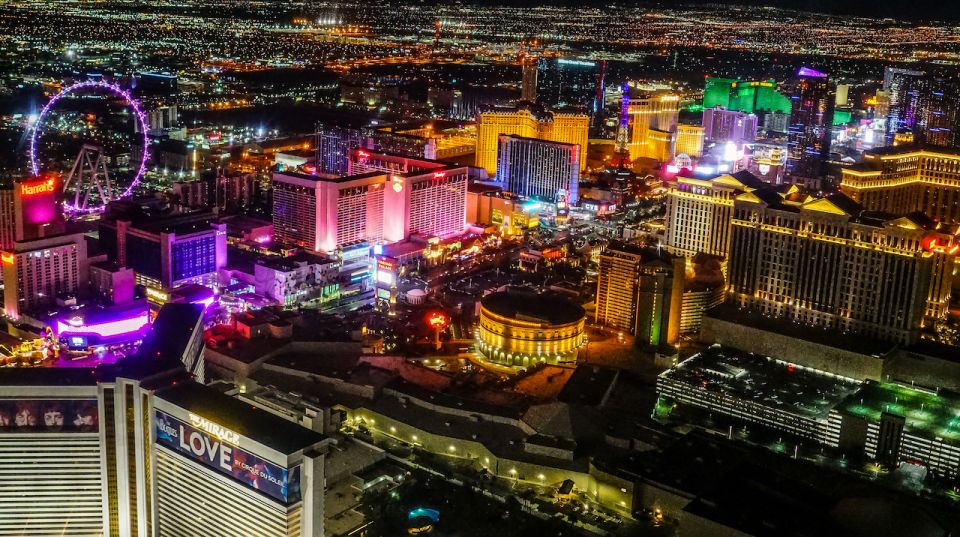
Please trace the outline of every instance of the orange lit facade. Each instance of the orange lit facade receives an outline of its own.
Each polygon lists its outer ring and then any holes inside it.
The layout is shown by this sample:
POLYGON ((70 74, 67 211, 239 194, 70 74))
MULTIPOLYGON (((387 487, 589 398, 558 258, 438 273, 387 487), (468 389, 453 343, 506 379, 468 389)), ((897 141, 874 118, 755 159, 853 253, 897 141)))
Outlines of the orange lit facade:
POLYGON ((893 214, 908 214, 912 212, 922 212, 937 221, 952 223, 960 223, 960 152, 955 152, 910 148, 899 148, 864 153, 862 163, 842 170, 841 190, 868 210, 881 211, 893 214))
POLYGON ((796 202, 759 190, 742 194, 734 201, 728 272, 728 299, 738 306, 769 316, 789 320, 795 323, 908 344, 917 340, 924 327, 946 317, 958 250, 956 231, 931 222, 921 215, 898 217, 872 216, 846 196, 810 197, 796 202))
POLYGON ((629 115, 630 140, 628 147, 631 158, 650 158, 662 161, 670 160, 671 148, 674 134, 677 128, 680 99, 679 95, 665 93, 639 98, 631 98, 628 111, 629 115))
POLYGON ((476 166, 483 168, 492 176, 496 174, 498 161, 499 136, 505 134, 576 145, 580 146, 580 171, 585 168, 589 126, 589 116, 581 113, 549 112, 542 112, 526 107, 512 109, 499 109, 479 114, 477 129, 476 166))
POLYGON ((509 315, 498 313, 488 306, 481 303, 477 339, 478 347, 482 354, 492 361, 515 367, 528 367, 542 362, 552 364, 576 361, 578 349, 586 342, 585 329, 585 316, 579 306, 574 306, 582 313, 569 322, 556 323, 523 314, 509 315))

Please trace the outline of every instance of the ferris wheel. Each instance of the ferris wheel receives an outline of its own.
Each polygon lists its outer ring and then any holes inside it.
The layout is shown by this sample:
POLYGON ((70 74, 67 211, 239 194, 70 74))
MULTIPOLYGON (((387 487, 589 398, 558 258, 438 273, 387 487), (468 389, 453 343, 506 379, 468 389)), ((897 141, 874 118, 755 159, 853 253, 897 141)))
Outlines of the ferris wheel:
POLYGON ((138 163, 134 164, 134 173, 126 179, 111 176, 106 152, 101 145, 84 143, 63 182, 63 206, 66 213, 75 215, 102 212, 110 201, 130 196, 139 183, 147 168, 149 141, 146 117, 141 105, 128 90, 102 80, 88 80, 65 87, 43 107, 32 127, 29 152, 31 171, 35 176, 41 173, 38 156, 38 140, 42 125, 51 111, 63 97, 86 91, 100 92, 122 99, 124 105, 132 111, 134 120, 142 137, 138 163))

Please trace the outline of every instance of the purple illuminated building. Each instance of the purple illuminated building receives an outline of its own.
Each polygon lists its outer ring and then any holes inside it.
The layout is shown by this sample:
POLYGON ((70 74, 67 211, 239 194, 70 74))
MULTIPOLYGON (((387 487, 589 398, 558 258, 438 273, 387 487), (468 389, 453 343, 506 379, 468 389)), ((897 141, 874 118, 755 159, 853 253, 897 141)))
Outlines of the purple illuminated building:
POLYGON ((788 137, 788 161, 787 170, 789 175, 800 178, 816 178, 822 175, 824 165, 829 156, 830 146, 830 134, 832 127, 834 99, 831 89, 828 74, 803 66, 798 72, 798 80, 791 96, 792 108, 788 137))
POLYGON ((100 240, 110 260, 134 270, 136 283, 146 286, 148 297, 159 302, 166 301, 158 298, 179 286, 191 283, 205 285, 216 285, 218 271, 226 265, 226 225, 217 222, 209 211, 159 217, 130 217, 106 218, 100 222, 100 240))

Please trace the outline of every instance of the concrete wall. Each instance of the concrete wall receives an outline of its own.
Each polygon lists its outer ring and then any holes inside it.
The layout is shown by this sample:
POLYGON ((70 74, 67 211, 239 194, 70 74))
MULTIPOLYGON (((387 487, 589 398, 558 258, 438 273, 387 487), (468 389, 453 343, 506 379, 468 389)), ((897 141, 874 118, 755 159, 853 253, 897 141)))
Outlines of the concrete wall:
POLYGON ((700 341, 707 344, 718 343, 722 345, 766 356, 859 380, 867 379, 881 380, 883 374, 884 358, 879 356, 872 356, 793 337, 708 316, 705 316, 700 334, 700 341))
MULTIPOLYGON (((903 349, 899 349, 885 365, 884 372, 884 380, 896 381, 907 384, 912 383, 930 388, 944 388, 956 391, 960 389, 960 363, 953 361, 903 349)), ((960 360, 960 352, 958 350, 956 358, 960 360)))
POLYGON ((618 510, 628 515, 632 512, 634 501, 634 485, 628 481, 601 471, 590 465, 581 471, 496 456, 480 442, 430 433, 362 407, 349 413, 349 419, 364 419, 368 428, 378 433, 412 443, 424 450, 439 455, 471 460, 497 477, 554 487, 558 487, 566 479, 572 480, 581 493, 609 508, 618 510))
POLYGON ((665 517, 671 519, 679 519, 685 506, 693 499, 693 495, 688 493, 654 481, 644 480, 637 484, 636 493, 636 506, 651 510, 660 509, 665 517))

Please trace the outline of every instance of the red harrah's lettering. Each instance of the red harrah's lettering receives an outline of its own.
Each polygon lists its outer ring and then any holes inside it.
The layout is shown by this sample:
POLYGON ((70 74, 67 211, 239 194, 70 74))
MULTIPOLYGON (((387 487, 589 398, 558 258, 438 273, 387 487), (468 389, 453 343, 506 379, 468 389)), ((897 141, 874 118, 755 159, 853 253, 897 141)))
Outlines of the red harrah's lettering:
POLYGON ((31 196, 46 193, 50 193, 54 192, 55 186, 55 182, 52 178, 41 182, 29 183, 21 183, 21 195, 27 196, 31 196))

